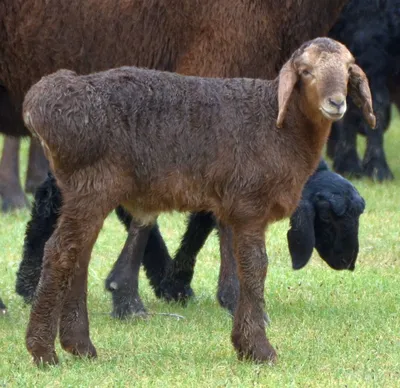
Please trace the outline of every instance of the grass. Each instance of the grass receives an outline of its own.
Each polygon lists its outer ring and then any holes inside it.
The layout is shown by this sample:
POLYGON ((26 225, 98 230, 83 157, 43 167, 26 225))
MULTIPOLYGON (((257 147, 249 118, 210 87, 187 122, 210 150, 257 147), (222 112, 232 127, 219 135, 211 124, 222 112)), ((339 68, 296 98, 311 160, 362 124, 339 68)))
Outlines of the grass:
MULTIPOLYGON (((314 254, 311 263, 303 270, 296 272, 291 269, 286 240, 287 220, 273 225, 267 235, 267 245, 270 261, 266 290, 267 307, 272 323, 267 334, 279 353, 279 362, 274 367, 237 361, 230 340, 231 318, 218 306, 215 296, 219 265, 218 241, 215 235, 210 238, 199 256, 193 284, 196 297, 186 308, 173 304, 169 305, 156 299, 142 273, 140 287, 143 301, 150 312, 172 312, 185 316, 184 321, 158 314, 146 320, 117 321, 110 318, 111 302, 103 282, 125 239, 125 232, 113 214, 108 218, 94 249, 90 270, 89 289, 89 310, 91 325, 91 336, 100 357, 94 361, 76 359, 62 351, 57 343, 61 364, 46 371, 35 369, 24 346, 24 334, 30 310, 14 292, 15 275, 20 260, 25 224, 29 217, 28 210, 0 216, 0 242, 2 249, 0 259, 0 293, 10 312, 0 319, 0 387, 42 386, 47 387, 118 387, 122 386, 197 387, 259 387, 397 387, 400 380, 400 249, 399 235, 400 217, 398 194, 400 189, 400 122, 397 115, 386 137, 386 148, 389 161, 397 180, 382 185, 364 181, 354 182, 367 201, 366 213, 361 217, 359 258, 355 273, 333 271, 314 254)), ((160 217, 161 228, 171 253, 177 248, 184 226, 184 215, 174 214, 160 217)), ((21 158, 25 166, 28 142, 24 142, 21 158)))

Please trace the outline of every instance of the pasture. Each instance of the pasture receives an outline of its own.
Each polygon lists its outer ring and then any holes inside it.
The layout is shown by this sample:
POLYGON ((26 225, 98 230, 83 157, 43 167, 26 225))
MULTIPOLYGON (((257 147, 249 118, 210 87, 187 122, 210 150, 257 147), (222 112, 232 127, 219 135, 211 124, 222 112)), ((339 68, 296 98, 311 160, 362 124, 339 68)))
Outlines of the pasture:
MULTIPOLYGON (((36 369, 25 348, 24 337, 30 309, 14 291, 15 277, 20 259, 25 226, 30 214, 27 210, 8 215, 0 215, 0 295, 8 308, 8 314, 0 317, 0 387, 48 386, 101 387, 137 386, 188 387, 247 387, 252 386, 285 387, 361 387, 365 386, 396 387, 400 379, 400 155, 400 119, 397 113, 385 140, 388 161, 396 177, 393 183, 377 184, 367 181, 354 181, 366 201, 366 210, 360 221, 360 250, 355 272, 333 272, 315 253, 307 268, 297 272, 292 270, 286 240, 288 221, 274 224, 267 233, 267 247, 270 263, 266 286, 267 310, 272 321, 267 333, 279 356, 278 363, 274 367, 238 361, 230 342, 231 317, 219 307, 215 297, 219 265, 218 241, 214 233, 199 255, 193 285, 196 296, 186 307, 157 300, 142 273, 140 290, 144 304, 152 315, 147 319, 135 319, 121 322, 110 318, 111 298, 104 288, 105 277, 123 245, 126 235, 114 214, 108 217, 94 249, 90 266, 88 304, 91 327, 91 336, 100 357, 93 361, 76 359, 61 350, 57 342, 61 365, 43 370, 36 369), (181 319, 157 313, 175 313, 185 317, 181 319)), ((171 253, 177 248, 184 229, 184 215, 172 214, 160 217, 161 230, 171 253)), ((22 165, 26 166, 28 142, 23 142, 22 165)), ((360 150, 365 146, 360 138, 360 150)))

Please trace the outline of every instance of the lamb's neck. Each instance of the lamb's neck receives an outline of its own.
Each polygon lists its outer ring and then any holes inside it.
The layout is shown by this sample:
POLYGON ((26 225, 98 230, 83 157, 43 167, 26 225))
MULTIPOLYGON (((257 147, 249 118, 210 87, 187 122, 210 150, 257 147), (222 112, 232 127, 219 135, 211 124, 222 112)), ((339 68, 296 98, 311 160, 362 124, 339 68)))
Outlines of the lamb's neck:
POLYGON ((286 116, 286 126, 284 123, 284 127, 288 128, 292 133, 293 144, 295 144, 299 153, 301 153, 302 159, 315 169, 318 164, 325 144, 326 144, 331 128, 332 122, 327 119, 321 114, 319 110, 315 112, 311 110, 309 105, 301 96, 297 88, 295 88, 292 94, 286 116))

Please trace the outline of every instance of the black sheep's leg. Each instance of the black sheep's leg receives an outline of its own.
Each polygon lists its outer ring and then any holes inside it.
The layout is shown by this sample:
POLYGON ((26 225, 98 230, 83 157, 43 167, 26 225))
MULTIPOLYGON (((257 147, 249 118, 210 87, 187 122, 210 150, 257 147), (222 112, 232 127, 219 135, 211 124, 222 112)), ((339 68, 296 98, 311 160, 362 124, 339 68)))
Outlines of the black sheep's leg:
POLYGON ((335 156, 335 152, 339 138, 339 132, 340 128, 335 124, 337 123, 333 123, 331 130, 331 132, 328 139, 327 146, 327 156, 331 159, 333 160, 335 156))
POLYGON ((166 275, 161 284, 160 288, 162 297, 168 301, 180 301, 184 302, 194 294, 190 286, 193 275, 196 257, 215 225, 215 221, 213 215, 207 212, 192 213, 189 218, 187 229, 182 239, 180 247, 174 259, 168 268, 166 275))
POLYGON ((239 282, 237 272, 236 263, 233 250, 233 241, 232 230, 228 227, 221 223, 218 223, 218 229, 219 235, 221 263, 218 285, 217 298, 221 306, 229 311, 233 316, 236 308, 239 295, 239 282))
POLYGON ((165 276, 167 270, 173 261, 170 256, 157 224, 151 229, 148 242, 147 243, 143 259, 143 265, 148 279, 155 293, 158 298, 162 298, 161 283, 165 276))
POLYGON ((6 307, 1 298, 0 299, 0 314, 5 314, 7 310, 6 307))
MULTIPOLYGON (((157 297, 161 297, 160 284, 166 273, 166 269, 170 264, 172 260, 169 255, 168 250, 162 237, 157 224, 151 229, 145 250, 143 260, 143 266, 151 286, 154 290, 157 297)), ((120 206, 116 209, 116 213, 119 219, 124 225, 128 232, 129 227, 133 217, 122 207, 120 206)), ((106 287, 109 288, 109 281, 117 282, 119 277, 118 270, 113 270, 114 272, 113 276, 109 275, 106 287)), ((116 267, 123 271, 125 271, 124 265, 115 263, 116 267)), ((126 266, 128 260, 121 254, 118 260, 123 260, 126 266)), ((122 275, 125 279, 126 274, 122 275)))
POLYGON ((54 231, 62 203, 61 193, 56 184, 55 178, 50 173, 45 181, 39 186, 35 194, 31 215, 31 219, 28 223, 26 227, 23 251, 23 256, 17 273, 16 286, 16 292, 23 297, 26 303, 31 303, 40 278, 42 264, 45 244, 54 231))
POLYGON ((118 259, 114 265, 106 280, 106 288, 112 293, 113 303, 113 310, 112 315, 117 318, 123 319, 133 315, 145 315, 146 311, 139 295, 138 288, 138 280, 140 267, 151 230, 154 225, 144 226, 139 226, 133 219, 128 232, 128 236, 123 249, 118 259))
POLYGON ((334 154, 334 158, 333 169, 338 173, 344 176, 347 176, 355 178, 359 178, 363 176, 363 171, 360 160, 358 156, 356 148, 357 138, 357 133, 358 129, 361 124, 361 117, 355 106, 349 101, 349 108, 343 120, 335 124, 339 134, 334 154))

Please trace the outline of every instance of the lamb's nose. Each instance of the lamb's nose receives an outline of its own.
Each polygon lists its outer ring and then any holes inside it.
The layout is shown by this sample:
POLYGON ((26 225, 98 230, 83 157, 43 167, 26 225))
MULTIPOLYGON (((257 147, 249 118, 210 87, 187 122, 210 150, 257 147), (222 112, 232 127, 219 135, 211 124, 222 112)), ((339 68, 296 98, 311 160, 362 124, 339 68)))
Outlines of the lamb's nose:
POLYGON ((345 99, 342 97, 331 97, 333 98, 328 98, 329 104, 338 109, 339 111, 341 107, 342 108, 345 102, 345 99))

